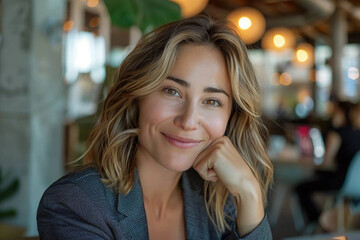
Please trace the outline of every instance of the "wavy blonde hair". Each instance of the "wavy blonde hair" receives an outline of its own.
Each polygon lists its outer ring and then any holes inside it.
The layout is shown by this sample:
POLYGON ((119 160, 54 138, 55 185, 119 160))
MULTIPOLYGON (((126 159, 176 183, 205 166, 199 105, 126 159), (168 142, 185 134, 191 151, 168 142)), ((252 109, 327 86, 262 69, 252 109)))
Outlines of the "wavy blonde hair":
MULTIPOLYGON (((84 154, 84 163, 94 165, 99 169, 104 182, 117 191, 126 194, 130 191, 134 183, 134 173, 136 166, 135 154, 137 149, 138 121, 138 99, 156 90, 172 70, 180 49, 185 44, 194 44, 210 46, 220 50, 224 57, 230 79, 233 98, 233 108, 225 133, 229 138, 247 163, 260 184, 264 201, 266 203, 266 192, 272 180, 273 168, 266 154, 263 136, 266 132, 261 122, 261 100, 259 88, 252 66, 248 58, 246 47, 237 34, 235 28, 225 21, 215 21, 206 16, 197 16, 165 25, 145 35, 130 54, 125 59, 118 70, 117 80, 111 88, 104 103, 101 116, 97 124, 90 134, 88 151, 84 154)), ((215 184, 205 183, 205 201, 210 219, 223 232, 228 225, 225 220, 224 208, 229 192, 221 183, 215 184)))

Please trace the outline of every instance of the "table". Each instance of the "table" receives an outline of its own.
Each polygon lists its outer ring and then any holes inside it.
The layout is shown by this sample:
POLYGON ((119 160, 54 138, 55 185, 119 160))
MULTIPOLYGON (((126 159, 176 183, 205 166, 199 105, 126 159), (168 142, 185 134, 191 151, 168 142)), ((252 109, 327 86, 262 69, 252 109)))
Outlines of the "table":
POLYGON ((359 240, 360 238, 360 231, 352 231, 348 232, 342 233, 322 234, 318 234, 309 236, 293 237, 282 239, 285 240, 326 240, 330 239, 345 240, 359 240))
POLYGON ((290 203, 293 219, 294 225, 297 231, 302 231, 305 225, 300 205, 298 202, 297 196, 293 194, 293 188, 299 183, 309 178, 313 175, 315 169, 315 165, 310 160, 306 159, 295 161, 291 161, 279 160, 273 161, 274 169, 274 186, 270 201, 269 210, 269 217, 270 223, 273 227, 276 223, 277 224, 280 214, 285 202, 286 197, 290 197, 290 203))

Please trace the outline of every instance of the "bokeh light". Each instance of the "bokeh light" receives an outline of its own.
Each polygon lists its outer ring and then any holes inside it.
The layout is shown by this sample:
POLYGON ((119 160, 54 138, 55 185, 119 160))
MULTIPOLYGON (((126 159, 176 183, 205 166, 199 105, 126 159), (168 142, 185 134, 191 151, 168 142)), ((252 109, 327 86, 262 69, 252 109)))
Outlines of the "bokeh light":
POLYGON ((262 39, 262 47, 267 50, 271 50, 279 52, 284 51, 284 50, 294 48, 295 42, 295 37, 293 33, 289 29, 285 28, 274 28, 267 31, 262 39))
POLYGON ((280 34, 276 34, 273 38, 273 42, 276 47, 279 48, 283 47, 285 45, 286 41, 285 37, 284 36, 280 34))
POLYGON ((293 61, 295 65, 303 67, 309 67, 313 65, 314 63, 314 48, 311 44, 307 43, 302 43, 298 45, 297 46, 295 52, 295 57, 293 61))
POLYGON ((353 80, 355 80, 359 78, 359 69, 355 67, 349 67, 348 70, 348 77, 353 80))
POLYGON ((261 12, 253 8, 246 7, 244 8, 236 9, 229 14, 227 18, 231 22, 238 27, 240 37, 244 42, 246 44, 251 44, 257 42, 262 36, 265 30, 265 19, 261 12))
POLYGON ((239 20, 238 24, 241 29, 245 30, 251 27, 252 23, 250 19, 247 17, 241 17, 239 20))
POLYGON ((292 82, 292 78, 290 74, 286 72, 285 72, 281 74, 280 73, 279 79, 279 83, 282 85, 287 86, 291 84, 292 82))
POLYGON ((193 16, 202 12, 207 5, 208 4, 208 0, 172 0, 172 1, 177 3, 181 8, 181 12, 183 17, 185 18, 193 16))
POLYGON ((98 5, 99 1, 100 0, 88 0, 87 5, 87 6, 93 8, 91 7, 96 7, 98 5))

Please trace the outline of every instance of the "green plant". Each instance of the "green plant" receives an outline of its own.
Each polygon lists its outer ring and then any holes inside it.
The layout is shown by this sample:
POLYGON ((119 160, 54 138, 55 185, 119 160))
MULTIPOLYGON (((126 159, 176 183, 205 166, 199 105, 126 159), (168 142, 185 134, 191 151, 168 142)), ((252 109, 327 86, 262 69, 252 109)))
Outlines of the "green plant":
MULTIPOLYGON (((0 203, 7 199, 16 193, 19 187, 19 181, 18 179, 14 179, 9 183, 5 186, 3 186, 4 184, 4 178, 1 169, 0 170, 0 203)), ((0 209, 0 220, 7 218, 14 217, 16 214, 16 210, 14 209, 5 209, 7 210, 0 209)))
POLYGON ((104 2, 108 9, 112 24, 122 28, 128 28, 134 25, 138 26, 143 33, 148 32, 157 27, 166 23, 181 19, 181 11, 180 7, 177 3, 167 0, 105 0, 104 2))

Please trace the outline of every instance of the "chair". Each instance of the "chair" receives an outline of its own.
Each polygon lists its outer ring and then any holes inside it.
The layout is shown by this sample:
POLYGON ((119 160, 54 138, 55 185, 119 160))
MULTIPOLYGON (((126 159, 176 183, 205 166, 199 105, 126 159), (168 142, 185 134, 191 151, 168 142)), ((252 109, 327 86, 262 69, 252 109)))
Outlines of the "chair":
MULTIPOLYGON (((345 199, 351 199, 356 200, 360 199, 360 150, 352 159, 347 172, 345 180, 343 184, 336 197, 336 205, 339 206, 344 205, 345 201, 345 199)), ((345 207, 341 208, 338 208, 338 216, 337 220, 338 226, 338 230, 343 231, 344 231, 345 213, 345 207)))

